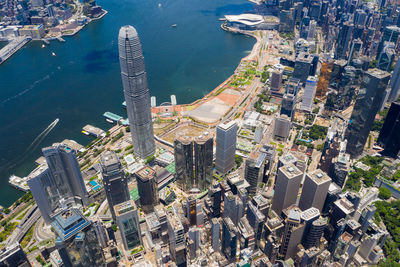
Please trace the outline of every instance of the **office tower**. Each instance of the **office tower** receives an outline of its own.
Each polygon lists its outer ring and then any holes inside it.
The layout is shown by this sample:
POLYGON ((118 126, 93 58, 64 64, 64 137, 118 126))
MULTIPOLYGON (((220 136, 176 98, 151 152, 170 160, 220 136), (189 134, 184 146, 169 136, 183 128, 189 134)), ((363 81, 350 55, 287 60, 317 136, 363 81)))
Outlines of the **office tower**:
POLYGON ((368 137, 371 128, 376 115, 379 110, 384 98, 385 91, 390 77, 389 73, 377 69, 373 69, 368 71, 364 74, 361 86, 349 123, 346 134, 348 141, 346 151, 353 158, 358 156, 362 153, 368 137))
POLYGON ((280 114, 288 116, 288 118, 292 118, 293 110, 294 112, 294 107, 296 103, 296 95, 295 95, 287 93, 283 95, 282 104, 280 114))
POLYGON ((218 251, 220 248, 220 228, 221 228, 219 219, 215 218, 211 219, 211 244, 214 251, 218 251))
POLYGON ((289 258, 293 258, 295 254, 297 249, 297 245, 301 242, 303 235, 305 223, 301 223, 301 211, 297 208, 292 208, 294 209, 289 209, 285 224, 285 230, 283 235, 281 247, 279 253, 285 260, 289 258))
POLYGON ((392 74, 391 81, 390 79, 390 84, 391 90, 388 98, 388 102, 392 102, 397 100, 399 92, 400 86, 400 61, 399 59, 396 63, 395 68, 392 74))
POLYGON ((231 121, 231 122, 219 124, 216 131, 216 156, 215 163, 216 171, 224 176, 228 172, 235 167, 236 140, 237 136, 238 127, 235 121, 231 121))
POLYGON ((383 49, 382 49, 378 58, 377 68, 384 71, 389 71, 391 67, 394 60, 395 54, 396 54, 395 49, 395 44, 391 42, 384 42, 383 49))
POLYGON ((331 60, 325 60, 321 65, 320 74, 317 85, 316 93, 315 96, 320 99, 325 98, 327 94, 333 66, 333 61, 331 60))
POLYGON ((115 204, 114 209, 116 217, 116 223, 120 231, 124 247, 126 251, 130 250, 138 246, 142 243, 141 238, 141 234, 138 214, 135 203, 132 199, 127 201, 116 205, 115 204))
POLYGON ((238 229, 239 241, 240 249, 242 250, 248 248, 249 248, 254 251, 255 245, 255 236, 253 228, 251 226, 248 221, 246 217, 242 217, 244 218, 241 218, 238 224, 238 229))
POLYGON ((333 182, 332 182, 329 187, 327 195, 322 212, 320 213, 324 216, 326 216, 330 213, 334 202, 339 199, 339 194, 340 194, 342 190, 343 189, 333 182))
POLYGON ((194 226, 196 225, 199 226, 203 225, 204 221, 204 215, 202 211, 203 206, 201 201, 197 199, 192 196, 189 196, 186 203, 186 217, 188 218, 189 224, 189 225, 194 226))
POLYGON ((313 41, 315 38, 316 31, 316 27, 317 25, 315 20, 311 20, 313 21, 310 21, 310 23, 308 31, 307 37, 306 37, 308 41, 313 41))
POLYGON ((174 142, 174 154, 175 160, 176 178, 178 186, 185 190, 190 190, 194 185, 194 179, 193 172, 194 174, 193 161, 193 139, 190 137, 181 135, 176 138, 174 142))
POLYGON ((186 250, 184 234, 184 229, 180 221, 177 216, 174 212, 170 212, 167 214, 168 224, 168 228, 169 246, 171 257, 176 263, 179 266, 185 266, 186 260, 186 250))
POLYGON ((92 225, 94 229, 100 245, 102 249, 106 248, 108 245, 109 238, 107 235, 106 229, 104 225, 103 226, 103 222, 98 215, 95 217, 91 217, 92 225))
POLYGON ((275 116, 274 125, 274 138, 280 140, 285 141, 288 137, 290 132, 291 126, 291 120, 285 115, 281 115, 279 116, 275 116))
POLYGON ((264 253, 269 259, 272 264, 274 264, 277 258, 280 246, 279 241, 280 241, 279 238, 274 235, 268 235, 265 240, 264 253))
POLYGON ((296 78, 290 78, 286 85, 285 92, 285 93, 290 94, 292 94, 296 96, 298 91, 299 91, 300 85, 300 80, 296 78))
POLYGON ((125 176, 123 168, 120 162, 118 157, 115 153, 110 151, 106 151, 100 158, 100 163, 103 180, 103 184, 111 214, 113 219, 115 220, 115 215, 114 206, 118 204, 129 200, 130 196, 128 188, 127 179, 125 176))
POLYGON ((5 267, 11 267, 15 266, 22 267, 31 267, 31 265, 24 252, 19 243, 13 243, 3 248, 0 252, 0 266, 5 267))
POLYGON ((266 155, 263 153, 258 152, 260 151, 252 151, 254 152, 250 153, 245 163, 245 168, 244 177, 250 185, 248 189, 249 194, 252 195, 256 194, 260 182, 262 182, 265 170, 264 171, 266 155))
POLYGON ((264 129, 263 125, 261 124, 259 125, 255 128, 254 135, 254 142, 258 143, 257 144, 261 143, 262 139, 263 139, 264 129))
POLYGON ((307 53, 301 52, 296 59, 293 75, 293 77, 299 79, 302 83, 306 82, 307 79, 310 73, 311 65, 313 57, 309 54, 307 53))
POLYGON ((137 182, 140 199, 141 208, 147 213, 153 211, 155 206, 159 203, 159 201, 156 178, 157 179, 155 170, 149 166, 145 166, 136 172, 135 174, 137 182))
POLYGON ((105 260, 101 248, 99 245, 98 238, 94 229, 90 221, 82 215, 78 209, 70 209, 62 211, 53 217, 52 226, 57 236, 55 247, 58 249, 61 258, 63 262, 64 266, 105 266, 105 260))
POLYGON ((358 9, 355 11, 354 18, 354 24, 357 25, 364 26, 367 20, 367 14, 364 10, 360 9, 358 9))
POLYGON ((385 27, 377 51, 377 56, 376 58, 378 59, 383 49, 384 48, 385 42, 391 42, 395 44, 397 44, 400 34, 400 28, 396 26, 392 25, 385 27))
POLYGON ((280 22, 279 25, 279 32, 293 32, 294 30, 295 23, 294 18, 294 10, 295 9, 291 8, 288 10, 280 10, 279 15, 280 22))
POLYGON ((211 200, 211 212, 213 217, 219 217, 221 213, 221 208, 222 192, 220 186, 221 185, 217 182, 214 182, 212 186, 209 189, 208 194, 211 200))
POLYGON ((378 139, 378 144, 385 149, 381 154, 392 157, 392 158, 396 158, 399 153, 400 149, 400 102, 392 102, 392 103, 385 119, 385 121, 380 131, 378 139))
POLYGON ((329 87, 333 88, 334 89, 338 89, 339 85, 340 80, 341 81, 347 62, 347 61, 342 59, 340 60, 335 60, 333 63, 332 71, 330 80, 329 81, 329 87))
POLYGON ((237 227, 233 224, 232 220, 228 217, 227 217, 223 219, 222 228, 222 245, 221 250, 229 262, 233 262, 236 261, 236 253, 237 249, 238 237, 237 238, 238 231, 237 227))
POLYGON ((59 207, 61 207, 59 193, 57 183, 56 185, 55 180, 47 166, 42 169, 42 168, 35 172, 33 177, 27 181, 27 183, 32 194, 41 213, 41 215, 47 224, 51 224, 51 214, 59 207))
POLYGON ((344 22, 342 26, 340 26, 339 25, 340 29, 337 40, 337 44, 335 52, 335 59, 347 59, 347 54, 350 44, 354 27, 354 25, 350 22, 344 22))
POLYGON ((362 213, 359 221, 361 225, 361 229, 364 234, 368 228, 371 224, 371 221, 376 211, 376 207, 373 205, 371 205, 364 209, 362 213))
POLYGON ((305 170, 306 172, 308 158, 306 157, 300 158, 301 154, 297 154, 297 157, 295 156, 291 153, 286 153, 278 158, 278 162, 277 167, 278 169, 283 166, 287 166, 291 164, 295 165, 304 175, 305 170))
POLYGON ((335 158, 332 161, 329 172, 329 176, 331 177, 332 181, 342 188, 343 188, 348 172, 350 169, 350 155, 345 153, 339 153, 339 155, 335 158))
POLYGON ((292 164, 288 164, 288 165, 280 167, 277 174, 275 183, 274 194, 272 205, 272 209, 280 216, 283 210, 296 203, 298 193, 303 174, 297 167, 292 164))
POLYGON ((46 159, 47 164, 54 178, 58 188, 60 194, 60 198, 67 198, 71 196, 80 198, 83 204, 88 204, 88 194, 83 180, 78 161, 77 160, 75 150, 69 147, 64 144, 54 144, 53 146, 44 148, 42 150, 43 154, 46 159))
POLYGON ((315 94, 317 86, 318 80, 318 78, 314 76, 309 76, 307 79, 306 83, 303 97, 301 107, 301 109, 307 111, 307 112, 311 112, 312 110, 313 101, 315 94))
POLYGON ((246 215, 248 221, 251 226, 253 227, 257 244, 258 246, 258 243, 261 239, 263 231, 263 226, 266 220, 266 216, 251 202, 248 202, 247 206, 246 215))
POLYGON ((155 153, 155 144, 153 130, 150 101, 150 96, 147 81, 147 77, 142 49, 139 37, 136 29, 131 26, 124 26, 120 29, 118 39, 119 57, 124 94, 132 139, 134 154, 143 159, 155 153))
POLYGON ((43 7, 44 5, 44 4, 43 0, 32 0, 30 1, 32 6, 33 7, 35 8, 39 7, 43 7))
POLYGON ((262 194, 257 194, 251 199, 251 203, 265 216, 269 216, 268 215, 271 205, 271 199, 268 199, 261 195, 262 194))
POLYGON ((237 225, 241 217, 242 218, 244 214, 244 204, 240 197, 237 195, 233 195, 232 191, 225 193, 224 198, 224 210, 223 217, 225 218, 229 217, 235 226, 236 225, 237 225))
POLYGON ((305 248, 318 247, 319 245, 320 240, 323 234, 324 230, 327 225, 327 219, 320 217, 312 222, 310 227, 305 235, 303 239, 304 241, 303 243, 305 248))
POLYGON ((197 250, 199 249, 200 245, 200 228, 193 226, 194 227, 190 227, 188 231, 188 243, 189 253, 190 257, 192 260, 196 258, 197 254, 197 250))
POLYGON ((362 50, 363 42, 359 39, 355 39, 354 41, 353 39, 351 46, 349 56, 347 63, 350 64, 353 60, 354 59, 358 59, 362 54, 362 50))
POLYGON ((195 181, 197 186, 201 191, 205 191, 212 182, 213 172, 213 139, 212 135, 205 131, 203 134, 195 138, 194 143, 195 168, 195 181))
POLYGON ((331 218, 330 223, 332 225, 336 225, 337 222, 341 219, 345 218, 350 215, 355 211, 353 203, 352 203, 346 198, 342 198, 337 200, 333 203, 333 205, 330 217, 331 218))
POLYGON ((324 172, 318 169, 310 173, 307 173, 304 182, 302 192, 299 203, 299 209, 304 210, 314 207, 321 211, 323 207, 331 181, 331 178, 324 172))
POLYGON ((272 70, 270 81, 270 87, 271 91, 279 91, 282 85, 282 72, 280 71, 275 71, 277 70, 273 71, 272 70))

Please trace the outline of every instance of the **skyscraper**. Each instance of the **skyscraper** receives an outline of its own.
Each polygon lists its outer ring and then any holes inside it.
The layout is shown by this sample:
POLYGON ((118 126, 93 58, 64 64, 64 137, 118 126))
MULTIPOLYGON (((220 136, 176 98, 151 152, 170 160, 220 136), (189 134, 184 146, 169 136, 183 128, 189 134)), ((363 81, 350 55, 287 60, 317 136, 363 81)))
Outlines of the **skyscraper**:
POLYGON ((390 84, 391 90, 388 99, 389 102, 393 102, 393 101, 397 100, 399 92, 400 86, 400 60, 398 60, 395 66, 395 68, 392 74, 391 81, 390 79, 390 84))
POLYGON ((304 223, 301 223, 301 212, 298 208, 294 208, 288 210, 288 216, 286 220, 285 229, 282 240, 282 244, 279 253, 285 260, 294 256, 296 252, 296 247, 300 243, 302 239, 305 226, 304 223))
POLYGON ((174 141, 174 153, 175 161, 176 177, 177 183, 181 188, 185 190, 189 190, 193 187, 194 183, 194 179, 193 172, 194 172, 193 165, 193 138, 186 136, 182 135, 177 137, 174 141))
POLYGON ((236 122, 232 121, 228 123, 219 124, 216 131, 216 157, 215 161, 216 171, 224 175, 229 171, 235 166, 235 162, 236 142, 238 126, 237 126, 236 122))
POLYGON ((315 94, 317 86, 318 80, 318 78, 314 76, 309 76, 307 79, 304 92, 303 98, 301 106, 301 109, 306 111, 311 112, 312 110, 313 101, 315 94))
POLYGON ((338 59, 343 59, 347 57, 347 52, 349 48, 354 26, 351 22, 345 22, 340 28, 340 29, 337 40, 337 44, 335 54, 335 58, 338 59))
POLYGON ((275 189, 272 205, 272 209, 281 217, 282 210, 296 203, 298 193, 303 174, 296 166, 292 164, 287 165, 283 166, 278 169, 278 173, 276 177, 275 186, 274 191, 275 189))
POLYGON ((155 145, 150 104, 150 96, 147 81, 147 75, 145 69, 144 58, 142 53, 142 49, 139 37, 135 29, 131 26, 123 26, 120 30, 118 40, 120 66, 126 106, 130 127, 134 152, 139 158, 145 158, 155 153, 155 145))
POLYGON ((238 239, 237 234, 238 236, 238 231, 237 227, 233 224, 232 220, 228 217, 227 217, 223 219, 222 230, 222 251, 223 252, 229 262, 235 261, 236 257, 237 245, 238 239))
POLYGON ((317 208, 321 213, 326 198, 330 183, 331 183, 331 178, 324 172, 318 169, 310 173, 307 173, 305 178, 303 187, 302 192, 299 203, 299 208, 303 211, 312 207, 317 208))
POLYGON ((212 218, 211 221, 211 244, 214 251, 218 251, 220 248, 220 219, 214 218, 212 218))
POLYGON ((384 123, 382 127, 378 138, 378 142, 384 149, 383 154, 391 157, 396 158, 400 150, 400 102, 393 102, 389 110, 384 123))
POLYGON ((130 198, 128 187, 127 180, 124 173, 123 168, 116 154, 110 151, 106 151, 100 158, 100 164, 102 173, 104 188, 106 195, 111 214, 114 220, 116 219, 115 215, 114 206, 121 203, 129 200, 130 198))
POLYGON ((275 116, 274 125, 274 130, 273 135, 275 139, 286 141, 289 135, 292 123, 288 116, 284 114, 283 114, 279 116, 275 116))
POLYGON ((114 206, 114 210, 116 215, 116 222, 120 230, 123 243, 124 247, 126 251, 133 249, 141 244, 141 236, 139 220, 137 211, 136 206, 133 200, 128 200, 128 201, 118 204, 114 206))
POLYGON ((137 181, 138 188, 140 199, 141 207, 145 213, 150 212, 154 210, 154 206, 158 204, 159 200, 156 181, 156 171, 149 166, 146 166, 139 170, 135 174, 137 181))
POLYGON ((346 151, 348 153, 353 157, 361 155, 365 145, 376 114, 379 110, 384 99, 386 88, 390 77, 389 73, 376 69, 368 70, 364 75, 360 89, 349 123, 346 134, 348 142, 347 144, 346 151))
POLYGON ((171 257, 176 263, 179 266, 185 266, 186 260, 186 250, 184 233, 184 229, 182 224, 175 213, 171 211, 167 214, 168 224, 169 250, 170 248, 171 257))
POLYGON ((306 82, 307 79, 310 73, 311 65, 313 57, 307 53, 303 52, 301 52, 296 59, 295 65, 293 73, 293 77, 298 79, 302 82, 306 82))
POLYGON ((206 190, 212 181, 213 173, 213 139, 212 135, 206 132, 201 135, 195 138, 194 143, 195 168, 195 182, 198 188, 202 191, 206 190))
POLYGON ((88 194, 84 183, 79 165, 76 156, 75 150, 63 144, 55 144, 54 146, 48 147, 42 149, 43 154, 46 159, 47 164, 58 186, 60 194, 60 198, 63 197, 67 198, 71 193, 73 197, 78 196, 85 205, 88 201, 88 194))
POLYGON ((266 155, 265 153, 261 153, 259 151, 255 152, 252 152, 246 160, 245 167, 245 172, 244 177, 250 185, 249 189, 248 187, 249 194, 253 195, 256 194, 259 184, 263 180, 265 164, 266 155))
POLYGON ((57 248, 62 259, 64 266, 105 266, 105 259, 94 228, 90 220, 89 220, 82 215, 78 209, 69 209, 62 211, 53 218, 52 226, 57 236, 55 247, 57 248))

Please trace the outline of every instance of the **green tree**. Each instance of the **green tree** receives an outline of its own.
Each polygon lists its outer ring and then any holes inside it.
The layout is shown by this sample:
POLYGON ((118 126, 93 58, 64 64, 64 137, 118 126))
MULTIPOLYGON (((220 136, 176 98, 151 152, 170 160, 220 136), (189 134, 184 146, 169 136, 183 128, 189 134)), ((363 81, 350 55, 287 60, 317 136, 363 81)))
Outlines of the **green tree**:
POLYGON ((391 193, 390 190, 384 187, 380 187, 379 190, 379 197, 382 199, 386 200, 390 198, 391 197, 391 193))

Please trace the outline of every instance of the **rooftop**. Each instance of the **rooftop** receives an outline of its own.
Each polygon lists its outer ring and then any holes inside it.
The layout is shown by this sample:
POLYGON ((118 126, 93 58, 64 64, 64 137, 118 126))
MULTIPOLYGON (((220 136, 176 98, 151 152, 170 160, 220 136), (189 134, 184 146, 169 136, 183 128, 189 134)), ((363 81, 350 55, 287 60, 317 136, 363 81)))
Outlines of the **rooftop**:
POLYGON ((210 140, 211 139, 212 141, 213 135, 209 132, 203 132, 202 134, 196 137, 195 138, 195 142, 199 144, 205 143, 206 142, 210 140))
POLYGON ((114 206, 114 208, 116 216, 119 216, 124 214, 128 212, 136 209, 136 206, 133 200, 129 200, 125 202, 123 202, 114 206))
POLYGON ((321 184, 332 181, 331 180, 331 179, 326 173, 319 169, 316 170, 312 172, 307 174, 316 184, 321 184))
POLYGON ((116 156, 115 152, 109 151, 107 151, 103 153, 100 158, 100 164, 103 166, 108 166, 116 164, 119 164, 119 160, 117 154, 116 156))
POLYGON ((262 16, 261 15, 253 14, 243 14, 239 15, 225 15, 225 19, 226 17, 227 21, 232 22, 241 23, 249 26, 253 26, 264 22, 264 20, 262 16))
POLYGON ((307 221, 313 218, 321 216, 320 215, 320 213, 318 209, 314 207, 312 207, 306 210, 301 213, 301 219, 305 220, 306 221, 307 221))
POLYGON ((61 212, 53 217, 53 221, 51 224, 56 232, 59 238, 64 241, 74 236, 78 233, 85 228, 90 225, 90 221, 89 221, 76 209, 68 209, 61 212))
POLYGON ((218 128, 223 130, 226 131, 232 128, 233 127, 237 126, 237 125, 235 121, 231 121, 227 123, 222 123, 218 125, 218 128))
POLYGON ((139 179, 143 181, 147 181, 153 178, 154 178, 156 173, 154 169, 153 169, 149 166, 144 166, 144 167, 137 171, 136 174, 139 179))
POLYGON ((300 175, 302 175, 302 173, 296 166, 291 163, 290 164, 280 167, 279 170, 280 171, 288 178, 290 179, 296 177, 300 175))

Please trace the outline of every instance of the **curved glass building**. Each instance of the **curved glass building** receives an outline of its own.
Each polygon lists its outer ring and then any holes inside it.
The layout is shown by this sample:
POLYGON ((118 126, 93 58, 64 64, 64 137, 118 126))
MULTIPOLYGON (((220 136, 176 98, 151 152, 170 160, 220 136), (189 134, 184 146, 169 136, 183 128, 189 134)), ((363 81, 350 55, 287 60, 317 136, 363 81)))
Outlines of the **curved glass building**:
POLYGON ((136 30, 131 26, 124 26, 120 28, 118 40, 119 56, 124 94, 131 133, 134 152, 137 156, 143 159, 155 153, 155 145, 152 122, 150 102, 150 96, 147 82, 147 78, 140 40, 136 30))

